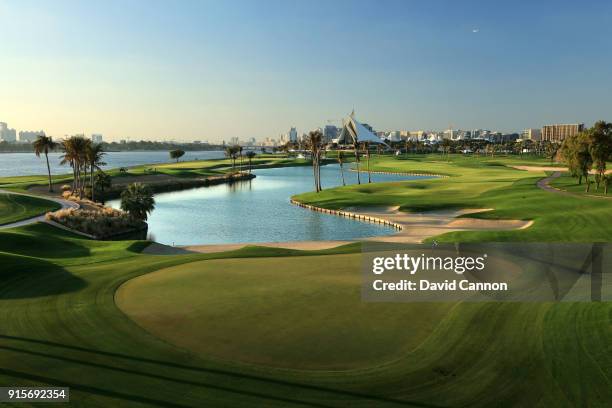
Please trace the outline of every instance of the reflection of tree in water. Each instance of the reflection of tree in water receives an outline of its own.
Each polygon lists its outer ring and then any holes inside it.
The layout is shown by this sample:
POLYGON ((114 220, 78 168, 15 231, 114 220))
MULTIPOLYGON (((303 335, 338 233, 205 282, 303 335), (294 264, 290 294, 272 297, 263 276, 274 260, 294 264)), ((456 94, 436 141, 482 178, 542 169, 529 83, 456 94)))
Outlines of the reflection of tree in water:
POLYGON ((228 192, 234 193, 242 191, 251 191, 252 189, 252 179, 248 179, 250 180, 242 180, 236 181, 226 184, 228 192))

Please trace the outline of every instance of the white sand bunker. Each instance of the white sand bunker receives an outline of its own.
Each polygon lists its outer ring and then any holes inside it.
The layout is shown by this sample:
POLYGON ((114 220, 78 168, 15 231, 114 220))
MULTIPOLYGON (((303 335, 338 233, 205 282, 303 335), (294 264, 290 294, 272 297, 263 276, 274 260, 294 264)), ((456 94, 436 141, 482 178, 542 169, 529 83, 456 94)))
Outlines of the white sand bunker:
POLYGON ((506 230, 525 229, 532 225, 534 221, 508 220, 496 220, 469 218, 456 218, 463 215, 489 211, 493 209, 469 209, 437 211, 422 213, 408 213, 399 211, 397 207, 389 207, 385 208, 354 208, 355 212, 366 215, 384 218, 402 226, 402 230, 395 234, 388 236, 377 237, 366 239, 386 242, 409 243, 418 243, 429 237, 440 235, 448 232, 459 231, 488 230, 506 230))

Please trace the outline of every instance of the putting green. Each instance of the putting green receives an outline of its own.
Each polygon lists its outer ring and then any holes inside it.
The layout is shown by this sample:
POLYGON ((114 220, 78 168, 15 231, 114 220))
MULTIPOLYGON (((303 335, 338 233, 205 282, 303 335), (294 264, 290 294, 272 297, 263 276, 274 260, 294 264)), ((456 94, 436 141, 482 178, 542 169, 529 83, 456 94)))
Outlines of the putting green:
POLYGON ((365 303, 361 301, 360 254, 309 257, 307 263, 295 258, 234 259, 195 262, 158 271, 132 280, 121 286, 115 297, 118 306, 137 323, 151 333, 169 342, 214 359, 294 369, 350 369, 376 366, 402 357, 423 342, 454 304, 429 304, 365 303))

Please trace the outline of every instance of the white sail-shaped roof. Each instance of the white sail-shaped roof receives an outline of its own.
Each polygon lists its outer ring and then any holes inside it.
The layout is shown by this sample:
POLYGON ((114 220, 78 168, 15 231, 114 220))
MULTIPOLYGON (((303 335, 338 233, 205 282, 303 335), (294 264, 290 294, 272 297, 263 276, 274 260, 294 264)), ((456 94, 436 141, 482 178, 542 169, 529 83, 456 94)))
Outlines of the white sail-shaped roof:
POLYGON ((356 141, 360 143, 363 142, 368 142, 376 144, 386 144, 381 139, 355 119, 354 110, 347 118, 343 120, 343 127, 339 136, 332 142, 339 144, 352 144, 356 141))

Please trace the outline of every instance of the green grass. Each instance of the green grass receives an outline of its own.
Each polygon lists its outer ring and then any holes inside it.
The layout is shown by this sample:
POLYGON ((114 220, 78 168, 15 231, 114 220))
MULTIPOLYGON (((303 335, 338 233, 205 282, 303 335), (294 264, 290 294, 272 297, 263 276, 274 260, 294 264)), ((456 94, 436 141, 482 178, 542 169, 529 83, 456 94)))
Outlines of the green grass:
POLYGON ((401 210, 414 212, 458 208, 493 208, 493 211, 472 215, 471 217, 506 219, 533 220, 535 224, 528 229, 511 231, 470 231, 449 233, 434 238, 439 241, 510 241, 575 242, 612 241, 612 225, 609 221, 612 208, 612 202, 595 198, 583 197, 563 197, 536 188, 537 181, 545 176, 545 172, 530 172, 512 169, 506 166, 517 161, 504 158, 484 158, 452 156, 450 161, 433 160, 437 157, 421 157, 406 158, 378 158, 372 161, 372 170, 390 171, 423 172, 450 175, 446 178, 417 181, 355 185, 325 190, 320 193, 308 193, 297 195, 296 199, 312 205, 336 209, 355 206, 399 205, 401 210))
POLYGON ((0 232, 0 351, 0 383, 4 385, 69 385, 74 406, 98 407, 119 406, 325 406, 422 406, 606 406, 612 397, 611 303, 559 304, 373 304, 360 302, 360 275, 355 245, 342 248, 343 255, 312 253, 253 247, 224 254, 157 256, 137 253, 147 244, 139 241, 101 242, 85 240, 43 225, 0 232), (170 269, 146 276, 144 283, 132 280, 131 307, 149 317, 169 318, 166 333, 173 327, 200 340, 193 351, 178 347, 146 331, 119 310, 114 301, 116 289, 127 280, 166 268, 170 269), (295 255, 310 255, 307 263, 295 255))
MULTIPOLYGON (((562 174, 559 178, 553 179, 550 183, 551 186, 576 194, 585 195, 606 196, 604 193, 604 186, 602 182, 599 189, 597 191, 596 185, 594 181, 594 177, 591 176, 590 179, 592 182, 588 194, 586 191, 586 183, 578 184, 577 178, 571 177, 568 173, 562 174)), ((612 185, 609 189, 607 196, 608 197, 612 200, 612 185)))
POLYGON ((60 205, 52 201, 26 196, 15 194, 9 194, 0 192, 0 225, 2 225, 30 218, 61 208, 60 205))
MULTIPOLYGON (((163 174, 181 178, 192 178, 216 176, 226 174, 231 171, 242 169, 244 171, 248 170, 248 160, 244 157, 242 167, 240 167, 240 160, 236 160, 236 167, 232 169, 232 161, 228 159, 202 160, 141 165, 128 168, 126 172, 120 172, 118 168, 111 169, 104 171, 116 181, 120 181, 122 177, 131 176, 139 176, 163 174)), ((23 192, 34 186, 40 186, 47 185, 49 178, 45 175, 29 175, 24 176, 0 177, 0 188, 23 192)), ((252 160, 252 169, 261 168, 310 165, 309 160, 290 158, 284 155, 260 154, 252 160)), ((73 180, 70 174, 52 176, 53 183, 69 183, 73 180)))
MULTIPOLYGON (((87 240, 43 224, 0 231, 0 385, 70 385, 72 405, 87 407, 132 406, 227 406, 238 407, 267 406, 361 407, 386 406, 446 407, 453 406, 608 406, 612 398, 612 303, 481 303, 459 304, 363 303, 360 296, 359 243, 335 249, 307 252, 286 249, 250 247, 225 253, 160 256, 139 253, 148 243, 141 241, 104 242, 87 240), (116 301, 122 306, 135 321, 118 308, 116 301)), ((482 217, 534 219, 535 225, 524 231, 450 233, 437 238, 443 240, 505 240, 612 241, 609 202, 595 198, 559 196, 537 189, 535 182, 545 174, 520 171, 504 167, 516 159, 451 156, 450 162, 435 155, 396 159, 388 157, 374 159, 373 168, 380 170, 449 174, 445 179, 353 186, 299 196, 315 204, 335 208, 358 205, 399 205, 410 211, 457 207, 496 208, 482 217)), ((191 164, 179 163, 182 167, 168 167, 168 171, 194 171, 191 164)), ((194 170, 215 171, 213 163, 194 170)))

